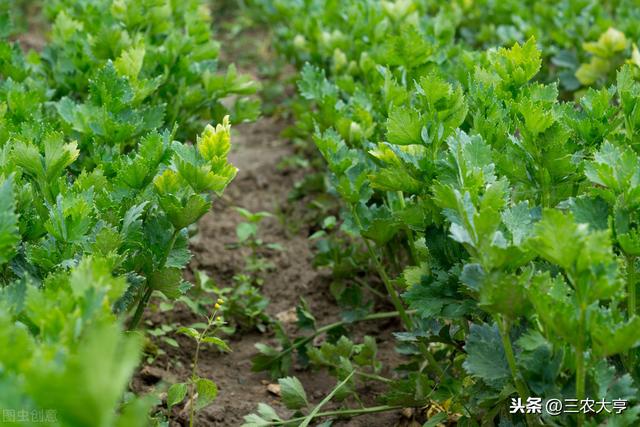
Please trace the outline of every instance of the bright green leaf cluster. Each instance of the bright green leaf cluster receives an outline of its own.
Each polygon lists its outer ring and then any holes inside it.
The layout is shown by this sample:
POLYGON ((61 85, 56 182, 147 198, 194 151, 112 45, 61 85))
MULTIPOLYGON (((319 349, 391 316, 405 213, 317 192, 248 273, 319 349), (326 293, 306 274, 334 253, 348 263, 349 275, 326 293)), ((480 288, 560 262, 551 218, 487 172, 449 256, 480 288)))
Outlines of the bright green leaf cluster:
MULTIPOLYGON (((275 31, 278 50, 299 68, 296 135, 313 141, 327 164, 327 190, 342 200, 341 231, 363 238, 365 267, 378 274, 406 330, 396 334, 402 353, 410 359, 414 370, 390 385, 387 402, 428 406, 426 371, 439 383, 434 393, 462 425, 575 424, 575 417, 528 417, 509 414, 510 397, 575 398, 606 395, 611 382, 627 383, 632 407, 620 425, 638 424, 639 344, 637 308, 638 259, 640 255, 639 180, 640 76, 634 42, 640 37, 635 2, 532 2, 504 1, 497 7, 486 2, 346 1, 322 0, 305 4, 284 0, 273 2, 255 1, 255 6, 275 31), (406 286, 401 303, 394 297, 401 286, 406 286), (413 312, 403 315, 404 303, 413 312)), ((303 355, 339 377, 344 371, 344 339, 306 350, 303 355)), ((265 348, 254 368, 279 374, 288 369, 274 348, 265 348)), ((325 248, 355 261, 354 251, 325 248)), ((589 418, 594 425, 609 422, 602 414, 589 418)), ((372 308, 354 296, 353 300, 366 312, 372 308)))
MULTIPOLYGON (((209 9, 200 1, 173 2, 114 0, 95 1, 59 0, 46 3, 44 20, 51 25, 50 37, 42 51, 25 53, 3 33, 0 47, 0 311, 2 349, 0 353, 0 407, 58 411, 55 425, 148 426, 150 408, 156 402, 149 398, 122 399, 139 360, 141 344, 135 334, 123 334, 127 320, 129 329, 135 329, 153 292, 157 291, 172 299, 181 297, 191 286, 181 273, 190 260, 187 229, 210 210, 214 195, 220 195, 238 171, 227 160, 231 145, 231 120, 239 122, 252 118, 258 104, 246 96, 254 93, 258 86, 232 66, 223 71, 218 64, 219 45, 211 37, 209 9), (221 102, 232 95, 249 109, 221 102)), ((218 390, 212 382, 203 378, 196 383, 199 409, 214 400, 218 390)), ((228 351, 226 343, 209 336, 205 340, 228 351)), ((177 400, 182 391, 175 388, 170 394, 177 400)))

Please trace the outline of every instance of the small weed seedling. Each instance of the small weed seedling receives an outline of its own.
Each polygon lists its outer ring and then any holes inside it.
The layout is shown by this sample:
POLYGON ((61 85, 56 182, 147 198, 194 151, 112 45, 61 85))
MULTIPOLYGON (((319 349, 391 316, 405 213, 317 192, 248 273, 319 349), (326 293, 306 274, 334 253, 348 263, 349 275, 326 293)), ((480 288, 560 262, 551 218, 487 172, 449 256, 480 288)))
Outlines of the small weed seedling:
POLYGON ((221 315, 230 322, 221 329, 221 331, 230 335, 236 332, 238 328, 245 330, 256 328, 261 332, 265 331, 267 327, 272 321, 270 317, 266 314, 265 310, 269 303, 268 299, 262 295, 260 287, 255 285, 261 284, 261 279, 256 279, 249 275, 245 274, 238 274, 233 277, 233 285, 224 287, 217 285, 204 271, 196 271, 196 287, 202 289, 206 289, 225 299, 225 303, 221 308, 221 315))
POLYGON ((182 327, 176 331, 190 337, 196 342, 196 348, 192 368, 191 375, 186 382, 173 384, 168 390, 167 403, 169 409, 183 401, 188 394, 188 399, 187 403, 189 412, 189 427, 193 426, 196 412, 211 404, 216 399, 218 392, 218 388, 212 380, 198 376, 198 365, 200 352, 202 345, 206 343, 214 345, 222 351, 230 352, 231 350, 227 343, 223 340, 216 336, 216 333, 225 323, 222 317, 218 314, 224 302, 222 299, 218 299, 210 316, 208 316, 206 324, 197 324, 190 327, 182 327))
POLYGON ((271 213, 262 211, 253 213, 243 208, 235 207, 236 211, 243 217, 244 221, 239 224, 236 228, 237 242, 238 247, 250 249, 251 253, 246 262, 245 267, 245 271, 249 273, 259 273, 271 270, 275 267, 272 263, 265 260, 260 254, 260 250, 264 249, 282 251, 282 246, 276 243, 265 243, 259 236, 259 224, 266 218, 274 217, 271 213))

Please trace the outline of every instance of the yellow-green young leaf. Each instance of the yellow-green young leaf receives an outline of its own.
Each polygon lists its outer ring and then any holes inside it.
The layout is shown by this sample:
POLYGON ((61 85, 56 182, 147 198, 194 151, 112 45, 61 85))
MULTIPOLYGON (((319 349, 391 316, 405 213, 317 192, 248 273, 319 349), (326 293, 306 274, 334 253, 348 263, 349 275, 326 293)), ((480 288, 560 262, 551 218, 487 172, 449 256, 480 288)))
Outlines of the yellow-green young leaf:
POLYGON ((63 10, 57 16, 54 24, 52 30, 52 39, 58 42, 63 42, 71 37, 78 32, 82 32, 84 28, 82 23, 73 19, 67 15, 63 10))
POLYGON ((231 126, 229 122, 229 117, 228 115, 224 117, 222 124, 218 124, 215 128, 211 125, 207 125, 202 134, 198 137, 197 144, 198 150, 205 159, 211 162, 227 155, 230 149, 230 130, 231 126))
POLYGON ((306 393, 300 381, 295 377, 287 377, 277 380, 281 388, 281 393, 283 402, 288 409, 296 410, 307 406, 308 404, 306 393))
POLYGON ((527 82, 535 76, 541 67, 541 52, 537 49, 535 37, 532 37, 523 45, 516 43, 511 49, 500 48, 494 61, 493 65, 496 71, 504 81, 512 83, 516 85, 521 85, 527 82))
POLYGON ((41 408, 55 408, 58 424, 66 426, 79 425, 112 426, 128 384, 138 364, 142 341, 138 334, 125 334, 117 324, 105 319, 99 322, 77 323, 84 325, 80 338, 74 345, 75 350, 68 350, 66 356, 55 369, 44 363, 39 363, 31 369, 25 383, 28 396, 41 408))
POLYGON ((610 27, 599 39, 600 44, 607 47, 611 51, 615 52, 624 50, 627 44, 627 40, 624 33, 612 27, 610 27))
POLYGON ((188 385, 185 383, 177 383, 172 385, 169 389, 167 393, 167 404, 169 408, 183 401, 187 393, 188 385))
POLYGON ((161 195, 159 198, 160 205, 175 228, 179 230, 196 222, 201 217, 208 212, 211 206, 210 201, 198 194, 192 194, 186 202, 186 203, 171 194, 166 195, 161 195))
POLYGON ((640 256, 640 231, 636 229, 632 229, 625 233, 617 233, 616 237, 618 242, 622 248, 624 252, 628 255, 636 256, 640 256))
POLYGON ((588 42, 583 44, 583 48, 587 51, 595 55, 605 58, 611 57, 614 53, 619 52, 625 49, 627 45, 627 40, 625 35, 620 31, 612 27, 611 27, 600 36, 597 42, 588 42))
POLYGON ((402 274, 405 286, 408 288, 412 287, 413 285, 420 284, 423 276, 426 276, 430 274, 430 270, 428 262, 421 262, 419 266, 409 266, 405 268, 402 274))
POLYGON ((237 174, 238 170, 235 166, 225 162, 225 165, 220 165, 220 161, 218 164, 214 164, 212 168, 213 172, 208 174, 209 186, 210 184, 209 190, 219 193, 223 191, 230 182, 234 179, 237 174))
POLYGON ((625 352, 640 345, 640 317, 635 316, 626 322, 612 318, 610 313, 599 311, 592 318, 592 322, 590 326, 592 336, 593 350, 596 355, 601 358, 607 357, 625 352))
POLYGON ((114 16, 119 17, 126 16, 127 9, 128 9, 126 0, 114 0, 111 6, 111 12, 114 16))
POLYGON ((122 51, 121 55, 115 61, 114 65, 119 74, 123 76, 126 76, 133 80, 137 79, 142 67, 146 51, 144 45, 139 45, 135 47, 130 47, 129 49, 122 51))
POLYGON ((572 269, 578 256, 579 257, 582 246, 582 242, 587 231, 587 224, 576 224, 573 219, 572 215, 563 214, 562 212, 550 209, 545 212, 542 220, 535 226, 535 236, 530 242, 533 250, 547 260, 565 269, 572 269))
POLYGON ((635 208, 640 202, 640 160, 633 150, 629 148, 623 149, 606 141, 594 155, 594 160, 585 164, 585 174, 590 181, 599 185, 609 188, 617 195, 624 194, 624 202, 628 207, 635 208))
POLYGON ((600 79, 606 77, 610 70, 611 64, 609 60, 595 56, 593 56, 588 64, 581 64, 575 74, 576 78, 584 85, 590 85, 596 83, 600 79))
POLYGON ((200 410, 212 403, 216 398, 218 394, 218 389, 216 385, 213 381, 203 378, 198 378, 196 381, 196 390, 198 394, 198 397, 196 401, 196 410, 200 410))
POLYGON ((174 162, 179 174, 182 178, 195 192, 200 193, 212 191, 220 193, 235 176, 237 172, 236 168, 229 164, 223 159, 224 165, 216 170, 211 170, 215 167, 218 167, 219 160, 208 164, 197 165, 190 161, 178 156, 174 158, 174 162))
POLYGON ((417 7, 415 3, 411 1, 382 1, 381 3, 382 7, 386 14, 387 14, 395 20, 397 21, 407 16, 416 10, 417 7))
POLYGON ((114 227, 105 226, 96 234, 95 241, 91 246, 91 251, 95 254, 103 256, 115 255, 123 240, 122 236, 114 227))
POLYGON ((410 194, 419 193, 424 184, 407 173, 407 168, 402 165, 398 166, 392 165, 393 166, 381 168, 368 175, 372 188, 384 191, 402 191, 410 194))
POLYGON ((56 239, 67 242, 76 242, 82 239, 86 232, 90 229, 93 219, 93 213, 94 206, 90 197, 76 196, 71 195, 66 198, 58 193, 55 206, 49 210, 49 218, 44 225, 46 230, 53 235, 56 239))
POLYGON ((518 109, 524 119, 526 130, 535 136, 545 131, 552 126, 555 120, 551 108, 546 106, 541 103, 536 103, 529 99, 528 99, 518 104, 518 109))
POLYGON ((254 81, 250 75, 244 74, 238 74, 235 64, 229 64, 226 75, 222 76, 218 74, 205 72, 203 78, 203 82, 209 94, 210 93, 220 90, 226 91, 227 93, 242 94, 251 94, 256 92, 261 86, 259 82, 254 81))
POLYGON ((166 169, 162 174, 157 176, 154 180, 154 184, 159 194, 163 195, 174 194, 178 193, 181 188, 180 181, 180 177, 174 170, 166 169))
POLYGON ((617 278, 617 267, 608 230, 600 231, 590 231, 587 224, 577 224, 571 214, 565 214, 553 209, 544 211, 543 218, 535 227, 535 237, 529 240, 529 244, 533 251, 545 259, 558 265, 564 269, 573 280, 575 286, 579 287, 581 297, 589 303, 598 299, 603 299, 611 297, 619 287, 620 283, 617 278))
POLYGON ((632 49, 632 53, 631 57, 627 62, 632 64, 638 67, 640 67, 640 51, 635 43, 634 42, 632 49))

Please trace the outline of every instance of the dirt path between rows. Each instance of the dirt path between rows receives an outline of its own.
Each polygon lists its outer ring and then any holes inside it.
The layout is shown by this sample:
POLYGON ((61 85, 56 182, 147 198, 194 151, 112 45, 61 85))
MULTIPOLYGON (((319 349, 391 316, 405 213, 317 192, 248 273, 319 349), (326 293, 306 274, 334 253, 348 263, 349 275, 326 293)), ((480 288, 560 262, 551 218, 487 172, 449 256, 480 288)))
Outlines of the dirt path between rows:
MULTIPOLYGON (((234 149, 230 159, 239 169, 238 175, 221 200, 216 201, 213 210, 200 221, 198 234, 192 243, 194 254, 190 270, 205 270, 219 285, 230 285, 233 276, 241 271, 247 253, 227 247, 235 242, 235 229, 241 219, 233 207, 240 206, 250 210, 275 212, 287 204, 289 192, 304 171, 292 172, 278 168, 283 159, 292 154, 293 147, 279 136, 286 123, 270 118, 262 118, 256 123, 237 126, 233 136, 234 149)), ((319 272, 312 267, 313 256, 311 243, 308 239, 309 230, 303 227, 298 233, 291 234, 283 223, 275 217, 266 220, 261 227, 261 235, 265 241, 280 243, 285 249, 281 252, 269 252, 269 260, 276 265, 276 269, 266 274, 262 292, 270 301, 267 312, 273 317, 289 320, 288 329, 295 330, 295 316, 289 315, 302 296, 309 302, 314 314, 323 324, 338 319, 338 308, 332 305, 329 291, 330 275, 326 272, 319 272)), ((241 426, 244 415, 254 412, 259 402, 265 402, 277 409, 282 416, 288 414, 278 397, 268 392, 267 385, 274 382, 266 373, 251 373, 251 358, 256 354, 255 343, 272 341, 272 334, 255 332, 237 333, 229 338, 233 353, 222 354, 212 347, 202 350, 199 368, 200 375, 215 380, 220 391, 215 403, 201 412, 198 418, 198 426, 241 426)), ((162 346, 169 356, 159 357, 147 371, 151 373, 151 385, 138 378, 136 388, 148 392, 161 380, 172 382, 185 380, 190 373, 189 368, 195 349, 193 344, 187 337, 175 336, 181 347, 162 346)), ((336 383, 325 371, 314 372, 297 370, 291 373, 302 381, 314 402, 321 400, 336 383)), ((187 307, 178 305, 173 312, 152 314, 149 319, 156 325, 171 323, 187 325, 198 321, 187 307)), ((363 417, 334 424, 338 426, 392 426, 398 418, 396 414, 383 414, 375 416, 363 417)), ((383 333, 390 341, 389 324, 370 324, 364 332, 375 336, 379 334, 378 327, 384 327, 383 333)), ((176 411, 176 426, 187 420, 176 411)))
MULTIPOLYGON (((213 210, 200 221, 198 234, 192 241, 193 258, 187 275, 190 279, 194 270, 204 270, 220 286, 230 286, 234 275, 242 271, 248 253, 228 247, 236 242, 236 225, 243 220, 233 207, 242 207, 251 211, 285 212, 265 220, 260 227, 260 236, 266 242, 280 244, 285 250, 265 253, 268 259, 276 268, 265 274, 262 292, 270 301, 267 312, 271 317, 284 319, 287 330, 295 331, 295 308, 301 297, 305 297, 320 325, 339 319, 339 310, 334 304, 329 291, 330 273, 317 271, 313 266, 313 247, 308 238, 312 232, 301 218, 307 208, 305 200, 291 201, 289 195, 295 184, 304 177, 305 170, 282 167, 283 161, 294 154, 294 145, 280 135, 289 124, 285 120, 271 117, 262 117, 256 122, 233 127, 231 161, 239 170, 237 177, 229 186, 222 199, 215 201, 213 210)), ((215 381, 220 390, 216 402, 199 413, 197 422, 199 426, 239 427, 243 422, 243 417, 256 410, 258 403, 263 402, 273 406, 282 417, 290 414, 275 395, 269 393, 267 385, 275 382, 266 373, 251 373, 251 359, 257 352, 255 343, 275 344, 271 332, 238 332, 229 338, 232 354, 223 354, 214 348, 205 348, 200 357, 199 374, 215 381)), ((190 373, 190 365, 196 347, 187 337, 175 336, 180 348, 160 344, 167 353, 145 368, 145 375, 138 375, 133 388, 141 392, 152 390, 164 381, 169 383, 186 380, 190 373)), ((389 369, 396 357, 391 332, 396 326, 393 320, 360 326, 357 335, 370 334, 379 340, 381 357, 386 366, 385 373, 391 376, 389 369)), ((290 374, 299 378, 305 386, 312 404, 317 403, 335 386, 335 380, 324 371, 312 372, 294 368, 290 374)), ((172 323, 185 326, 198 321, 186 306, 178 305, 174 311, 147 315, 147 319, 156 325, 172 323)), ((400 418, 398 412, 366 416, 337 422, 333 426, 394 426, 400 418)), ((226 56, 238 63, 236 56, 247 55, 244 44, 225 43, 226 56)), ((252 34, 255 52, 269 51, 267 34, 252 34)), ((361 394, 365 403, 374 404, 379 390, 364 388, 361 394)), ((180 415, 180 408, 174 408, 173 425, 188 425, 187 417, 180 415)), ((239 64, 239 70, 258 76, 254 69, 245 69, 239 64)))
MULTIPOLYGON (((239 169, 238 176, 214 209, 200 221, 199 236, 193 244, 194 258, 190 268, 206 271, 220 285, 230 285, 233 276, 241 272, 247 252, 227 248, 236 241, 235 227, 242 219, 233 207, 239 206, 254 212, 259 211, 275 212, 282 209, 296 178, 295 174, 279 170, 278 166, 285 157, 291 155, 291 148, 279 135, 285 124, 269 118, 262 118, 257 123, 238 126, 233 136, 234 150, 229 158, 239 169)), ((312 302, 318 318, 335 318, 335 311, 329 304, 329 295, 322 295, 327 291, 329 278, 313 269, 311 252, 306 230, 291 235, 277 216, 266 220, 260 225, 261 235, 265 242, 279 243, 285 249, 281 252, 267 252, 268 260, 277 267, 264 276, 263 294, 270 302, 267 312, 272 316, 294 320, 295 316, 282 316, 296 305, 302 295, 312 302)), ((242 424, 242 417, 255 410, 259 402, 265 402, 277 408, 281 406, 276 397, 268 393, 267 386, 270 380, 267 375, 252 373, 250 358, 256 354, 255 343, 269 341, 269 335, 256 332, 236 334, 229 339, 234 353, 224 355, 211 348, 201 354, 200 374, 215 380, 220 389, 219 399, 200 416, 201 425, 224 426, 238 426, 242 424)), ((314 389, 320 394, 332 386, 332 380, 325 374, 314 375, 314 389)), ((193 356, 193 346, 186 343, 180 353, 186 367, 193 356)), ((185 322, 189 320, 190 313, 185 311, 185 322)))

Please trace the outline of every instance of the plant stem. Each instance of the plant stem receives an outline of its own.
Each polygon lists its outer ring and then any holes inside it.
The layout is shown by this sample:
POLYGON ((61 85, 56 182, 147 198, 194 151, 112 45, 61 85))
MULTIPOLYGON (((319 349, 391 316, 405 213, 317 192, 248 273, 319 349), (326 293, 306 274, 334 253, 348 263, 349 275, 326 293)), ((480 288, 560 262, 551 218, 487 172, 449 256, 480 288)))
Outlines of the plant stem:
POLYGON ((413 329, 413 322, 406 312, 405 308, 395 288, 380 261, 375 254, 369 242, 365 240, 367 246, 370 254, 373 258, 377 270, 385 286, 394 306, 398 312, 401 319, 405 327, 409 331, 413 329))
MULTIPOLYGON (((143 296, 138 303, 136 310, 132 319, 129 325, 129 330, 133 330, 137 328, 139 324, 145 309, 151 296, 153 292, 153 288, 149 287, 147 283, 145 292, 143 296)), ((169 257, 170 253, 174 246, 178 236, 181 230, 175 230, 168 244, 167 248, 159 265, 159 269, 164 268, 169 257)))
MULTIPOLYGON (((413 232, 408 225, 405 230, 407 237, 409 245, 411 260, 414 265, 418 265, 418 258, 413 233, 413 232)), ((402 191, 397 192, 400 202, 400 206, 404 209, 406 206, 404 195, 402 191)))
POLYGON ((626 255, 627 267, 627 274, 628 296, 628 317, 631 318, 636 315, 636 310, 637 288, 636 279, 635 258, 630 255, 626 255))
POLYGON ((355 276, 352 280, 354 281, 361 286, 365 288, 381 299, 386 299, 386 297, 388 296, 374 288, 363 280, 360 279, 356 277, 355 276))
POLYGON ((159 269, 161 269, 165 267, 166 263, 171 252, 179 235, 181 230, 175 230, 168 244, 167 249, 160 264, 159 265, 159 269))
POLYGON ((195 385, 197 378, 197 367, 199 359, 199 354, 201 346, 202 341, 207 335, 211 327, 215 321, 216 316, 218 311, 216 310, 208 319, 207 325, 203 332, 199 335, 196 341, 196 348, 192 370, 191 374, 190 397, 190 415, 189 426, 193 427, 193 423, 195 412, 195 404, 194 399, 195 389, 195 385))
POLYGON ((420 342, 419 347, 422 354, 426 357, 429 366, 440 379, 443 379, 445 375, 445 372, 440 365, 428 348, 424 343, 420 342))
POLYGON ((387 383, 391 383, 394 381, 390 379, 376 374, 372 374, 364 372, 358 371, 354 371, 356 376, 357 375, 363 378, 371 379, 372 380, 387 383))
MULTIPOLYGON (((578 342, 576 346, 576 353, 575 358, 576 368, 576 399, 581 402, 585 396, 585 384, 586 380, 585 371, 584 350, 586 314, 586 308, 582 302, 580 305, 580 316, 578 326, 578 342)), ((584 422, 584 413, 578 413, 578 427, 582 426, 584 422)))
MULTIPOLYGON (((413 330, 413 322, 411 318, 407 313, 399 296, 385 269, 374 250, 369 241, 363 237, 364 242, 377 270, 396 309, 407 331, 413 330)), ((424 343, 419 343, 419 347, 422 353, 426 358, 429 363, 429 366, 439 378, 443 378, 445 373, 435 358, 424 343)), ((358 228, 362 231, 363 227, 355 206, 352 206, 352 212, 358 228)))
MULTIPOLYGON (((367 248, 369 254, 373 261, 377 271, 381 278, 391 299, 393 304, 397 311, 405 327, 409 331, 413 329, 413 323, 410 317, 408 316, 397 292, 380 261, 369 241, 363 237, 364 242, 367 248)), ((359 230, 363 229, 361 221, 355 207, 352 207, 352 212, 359 230)))
MULTIPOLYGON (((353 409, 336 410, 323 412, 319 412, 314 415, 314 418, 337 416, 350 416, 377 413, 401 409, 404 407, 402 406, 398 406, 383 405, 379 406, 365 408, 353 409)), ((296 423, 304 421, 307 417, 300 417, 287 420, 269 422, 269 424, 263 424, 267 426, 296 425, 296 423)))
POLYGON ((346 384, 351 378, 354 375, 355 371, 352 371, 349 375, 334 388, 311 412, 306 416, 304 420, 300 425, 300 427, 307 427, 311 422, 317 415, 319 411, 324 405, 330 401, 340 388, 346 384))
MULTIPOLYGON (((509 333, 510 331, 510 324, 508 319, 504 317, 498 319, 499 329, 503 346, 505 351, 505 354, 516 389, 521 399, 526 400, 529 396, 528 388, 526 384, 521 378, 518 370, 514 353, 509 333)), ((533 425, 535 424, 531 418, 531 414, 527 414, 526 419, 528 425, 533 425)))
MULTIPOLYGON (((276 360, 286 355, 296 349, 305 345, 310 342, 316 337, 332 329, 342 326, 352 322, 338 321, 319 328, 311 335, 303 339, 296 342, 291 346, 280 352, 276 358, 276 360)), ((357 321, 380 320, 389 318, 398 317, 400 314, 396 311, 391 312, 385 312, 375 313, 356 320, 357 321)), ((409 312, 413 314, 413 311, 409 312)))
POLYGON ((540 178, 542 182, 541 187, 542 187, 541 202, 541 206, 544 208, 549 207, 550 203, 550 187, 544 176, 540 178))
POLYGON ((153 288, 147 286, 144 294, 137 306, 134 316, 131 321, 129 325, 129 330, 136 330, 139 324, 145 308, 153 292, 153 288))
POLYGON ((510 327, 508 319, 502 318, 499 323, 500 327, 499 329, 508 364, 517 390, 521 398, 526 400, 529 396, 527 386, 521 381, 517 366, 509 333, 510 327))
MULTIPOLYGON (((629 320, 636 315, 637 309, 637 285, 636 281, 637 273, 635 266, 635 257, 631 255, 626 255, 627 268, 628 308, 627 306, 629 320)), ((627 367, 630 371, 635 372, 635 349, 630 349, 626 354, 626 362, 627 367)))

